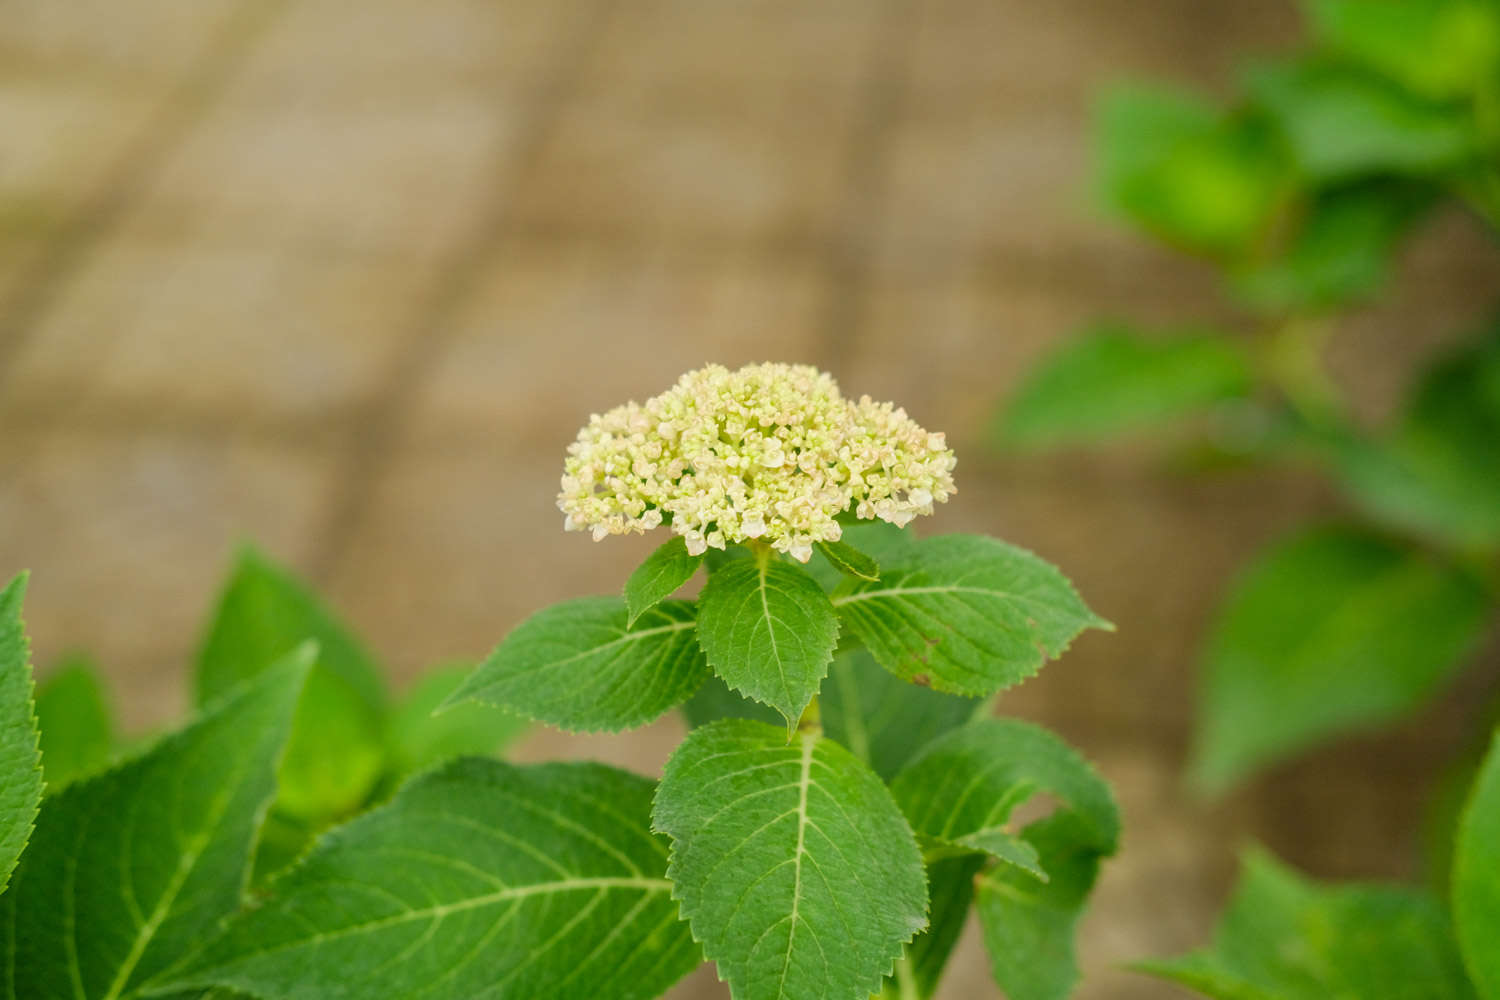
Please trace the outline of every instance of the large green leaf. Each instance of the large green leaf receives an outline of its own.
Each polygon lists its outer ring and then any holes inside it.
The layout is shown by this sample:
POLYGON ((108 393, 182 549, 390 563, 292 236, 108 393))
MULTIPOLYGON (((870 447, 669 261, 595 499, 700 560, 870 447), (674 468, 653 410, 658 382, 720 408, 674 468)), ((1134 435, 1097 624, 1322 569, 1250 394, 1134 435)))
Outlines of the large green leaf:
POLYGON ((1488 0, 1313 0, 1306 4, 1314 30, 1324 44, 1396 80, 1413 91, 1434 98, 1462 97, 1493 81, 1500 72, 1500 7, 1488 0))
POLYGON ((1374 174, 1439 174, 1477 155, 1480 142, 1470 114, 1460 106, 1425 101, 1373 74, 1341 64, 1314 60, 1301 60, 1259 66, 1247 75, 1247 88, 1253 100, 1271 116, 1284 136, 1302 173, 1312 181, 1327 182, 1374 174))
POLYGON ((45 801, 37 821, 37 836, 7 893, 16 911, 14 994, 32 1000, 115 1000, 137 996, 156 978, 200 945, 206 932, 240 905, 257 830, 274 793, 276 761, 288 737, 295 707, 315 652, 304 646, 282 663, 221 700, 198 721, 114 769, 77 782, 45 801))
POLYGON ((261 904, 239 916, 176 977, 175 987, 225 985, 267 1000, 342 997, 511 998, 533 1000, 654 998, 702 961, 665 878, 667 843, 648 828, 652 786, 646 779, 600 765, 576 763, 521 766, 467 757, 411 781, 391 802, 325 836, 306 860, 272 884, 261 904))
POLYGON ((1421 704, 1455 671, 1482 634, 1489 612, 1484 587, 1465 573, 1424 552, 1348 528, 1309 529, 1272 547, 1251 565, 1231 593, 1207 644, 1193 773, 1204 791, 1218 792, 1258 768, 1337 734, 1381 724, 1421 704))
POLYGON ((248 548, 241 554, 201 648, 196 671, 196 699, 200 706, 263 670, 309 638, 318 641, 318 663, 307 682, 281 770, 278 808, 304 818, 343 816, 363 804, 384 770, 384 689, 378 670, 362 648, 313 596, 290 575, 248 548))
POLYGON ((708 667, 696 640, 693 605, 682 601, 665 601, 644 612, 630 628, 623 599, 614 596, 571 599, 536 613, 514 629, 446 702, 450 706, 471 700, 511 709, 528 717, 573 731, 617 731, 647 723, 689 698, 708 676, 708 667))
POLYGON ((43 788, 37 727, 33 709, 33 685, 28 642, 21 615, 28 577, 23 573, 10 581, 0 593, 0 890, 4 889, 32 833, 43 788))
POLYGON ((777 1000, 806 997, 863 1000, 878 989, 905 943, 926 924, 927 900, 921 858, 910 830, 879 777, 842 747, 814 732, 798 732, 790 743, 780 728, 744 720, 725 720, 695 729, 668 761, 653 811, 655 825, 674 839, 669 874, 694 933, 738 1000, 777 1000))
POLYGON ((1400 998, 1404 1000, 1465 1000, 1474 996, 1454 945, 1451 926, 1442 908, 1425 893, 1401 887, 1373 885, 1320 886, 1306 881, 1262 852, 1252 852, 1244 858, 1241 879, 1208 948, 1178 958, 1141 963, 1139 969, 1220 1000, 1328 1000, 1332 998, 1400 998))
POLYGON ((963 931, 975 894, 976 880, 986 860, 983 855, 971 854, 937 859, 929 862, 926 869, 930 901, 928 927, 908 944, 892 975, 884 984, 881 1000, 927 1000, 935 994, 943 973, 963 931))
POLYGON ((1500 1000, 1500 729, 1474 784, 1462 818, 1455 852, 1452 882, 1453 912, 1463 956, 1480 996, 1488 1000, 1500 1000))
POLYGON ((1286 172, 1274 145, 1254 121, 1221 113, 1190 95, 1152 88, 1126 87, 1110 91, 1102 104, 1097 127, 1102 193, 1111 207, 1160 238, 1182 248, 1231 258, 1244 253, 1271 224, 1286 172))
POLYGON ((55 793, 72 781, 101 768, 110 760, 115 750, 114 724, 99 677, 87 661, 74 658, 53 672, 37 689, 36 712, 40 728, 43 765, 48 794, 55 793))
POLYGON ((975 901, 993 977, 1011 1000, 1059 1000, 1070 995, 1080 976, 1074 946, 1077 921, 1082 914, 1096 878, 1101 856, 1090 844, 1096 834, 1075 811, 1060 811, 1027 827, 1020 836, 1034 850, 1049 878, 1045 883, 1014 865, 995 865, 980 878, 975 901))
POLYGON ((713 671, 737 691, 777 709, 791 723, 797 719, 821 685, 833 655, 838 633, 838 620, 824 592, 807 572, 772 557, 732 562, 711 575, 698 605, 698 636, 713 671))
POLYGON ((1246 351, 1231 336, 1214 333, 1179 333, 1151 339, 1132 329, 1106 325, 1085 332, 1048 357, 1027 376, 1002 413, 998 429, 1002 440, 1013 446, 1035 448, 1106 439, 1123 433, 1155 426, 1208 409, 1225 401, 1247 396, 1252 384, 1252 366, 1246 351))
POLYGON ((391 762, 393 775, 399 777, 413 774, 448 758, 462 755, 495 753, 519 738, 530 727, 526 720, 501 709, 475 702, 456 705, 440 713, 436 711, 464 683, 471 670, 468 666, 454 665, 430 670, 423 674, 393 711, 390 719, 391 762))
POLYGON ((623 591, 628 610, 628 625, 632 625, 640 615, 677 591, 692 577, 703 560, 703 555, 689 555, 683 537, 674 535, 672 539, 657 548, 628 578, 623 591))
POLYGON ((994 539, 970 535, 947 535, 915 542, 904 558, 883 561, 880 581, 848 580, 831 598, 848 630, 860 639, 882 666, 903 678, 961 695, 984 695, 1013 685, 1038 672, 1048 657, 1058 657, 1084 628, 1113 628, 1087 608, 1065 577, 1053 566, 1029 552, 994 539))
POLYGON ((820 695, 821 719, 828 736, 836 740, 869 765, 884 780, 891 780, 912 756, 928 742, 972 718, 979 706, 974 700, 911 685, 879 667, 866 651, 839 652, 832 665, 820 695))

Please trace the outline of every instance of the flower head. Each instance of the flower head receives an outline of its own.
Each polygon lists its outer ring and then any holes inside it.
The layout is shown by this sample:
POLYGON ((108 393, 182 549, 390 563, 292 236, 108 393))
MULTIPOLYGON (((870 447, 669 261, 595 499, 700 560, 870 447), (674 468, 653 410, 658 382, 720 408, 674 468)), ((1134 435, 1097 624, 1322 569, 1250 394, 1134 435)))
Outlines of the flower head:
POLYGON ((715 365, 685 374, 672 388, 640 405, 632 402, 591 418, 569 449, 558 499, 568 530, 590 530, 597 541, 609 535, 645 531, 669 521, 693 554, 756 538, 805 562, 815 542, 839 539, 838 514, 852 509, 857 517, 904 525, 956 492, 951 474, 956 461, 942 434, 925 432, 901 409, 863 397, 857 403, 844 398, 831 377, 810 366, 759 363, 733 372, 715 365))

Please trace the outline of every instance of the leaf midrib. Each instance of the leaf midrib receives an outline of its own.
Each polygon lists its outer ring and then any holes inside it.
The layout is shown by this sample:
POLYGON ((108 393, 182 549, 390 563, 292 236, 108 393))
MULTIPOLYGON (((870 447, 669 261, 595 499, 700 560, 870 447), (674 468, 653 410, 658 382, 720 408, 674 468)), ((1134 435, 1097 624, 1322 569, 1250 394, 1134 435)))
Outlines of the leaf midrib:
POLYGON ((799 919, 799 911, 802 892, 802 860, 805 854, 805 834, 808 823, 807 806, 809 789, 811 782, 811 765, 817 738, 804 735, 802 739, 803 746, 799 780, 799 800, 797 810, 797 840, 794 853, 794 879, 792 904, 789 919, 788 939, 778 991, 780 996, 785 996, 785 985, 790 966, 799 919))

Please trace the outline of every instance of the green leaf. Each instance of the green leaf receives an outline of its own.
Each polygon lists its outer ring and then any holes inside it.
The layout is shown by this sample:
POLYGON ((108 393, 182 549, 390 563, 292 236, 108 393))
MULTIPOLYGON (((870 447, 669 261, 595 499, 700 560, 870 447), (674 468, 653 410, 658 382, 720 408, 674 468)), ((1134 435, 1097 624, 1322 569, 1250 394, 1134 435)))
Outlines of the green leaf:
POLYGON ((1055 567, 1025 550, 979 535, 947 535, 915 542, 905 559, 885 561, 880 582, 848 580, 831 599, 847 629, 861 640, 882 666, 905 679, 962 695, 984 695, 1013 685, 1038 672, 1048 657, 1058 657, 1084 628, 1113 628, 1087 608, 1069 583, 1055 567))
POLYGON ((1323 183, 1374 174, 1439 174, 1478 154, 1481 145, 1471 115, 1462 107, 1426 101, 1409 94, 1385 79, 1350 66, 1315 60, 1300 60, 1258 66, 1247 75, 1246 86, 1252 100, 1269 114, 1283 134, 1300 171, 1310 180, 1323 183))
POLYGON ((986 872, 979 881, 975 903, 994 978, 1010 1000, 1059 1000, 1070 995, 1079 977, 1074 945, 1076 926, 1096 879, 1101 854, 1089 845, 1095 834, 1076 811, 1061 811, 1028 826, 1021 836, 1033 848, 1050 879, 1044 883, 1013 865, 998 865, 986 872))
POLYGON ((172 988, 228 986, 268 1000, 358 996, 547 1000, 656 997, 702 961, 665 880, 666 842, 648 829, 652 784, 643 778, 597 764, 573 763, 519 767, 487 759, 465 758, 411 781, 392 801, 324 837, 303 863, 273 883, 261 905, 240 915, 175 978, 172 988))
POLYGON ((816 548, 840 573, 872 581, 879 579, 880 571, 876 560, 844 541, 818 542, 816 548))
POLYGON ((4 889, 32 833, 43 791, 43 777, 40 764, 39 739, 32 699, 33 689, 29 645, 21 615, 28 577, 24 572, 11 580, 0 593, 0 890, 4 889))
POLYGON ((1500 8, 1486 0, 1397 0, 1391 3, 1368 0, 1312 0, 1307 6, 1313 28, 1321 43, 1395 80, 1418 94, 1438 99, 1467 96, 1500 75, 1500 8))
POLYGON ((1309 529, 1275 546, 1255 560, 1232 591, 1207 644, 1193 775, 1203 790, 1218 793, 1256 769, 1336 735, 1386 722, 1420 705, 1452 674, 1481 636, 1489 613, 1487 596, 1478 581, 1429 554, 1349 528, 1309 529))
POLYGON ((1014 447, 1037 448, 1107 439, 1131 431, 1159 426, 1248 395, 1253 381, 1252 365, 1243 347, 1225 334, 1181 332, 1161 338, 1148 338, 1126 327, 1105 326, 1089 330, 1042 361, 1025 379, 1002 412, 998 428, 1001 441, 1014 447))
POLYGON ((1380 178, 1318 192, 1284 250, 1238 271, 1233 277, 1233 287, 1242 300, 1264 310, 1325 309, 1374 294, 1385 284, 1391 258, 1399 242, 1434 203, 1435 189, 1424 183, 1400 179, 1380 178))
POLYGON ((774 724, 784 724, 785 720, 781 713, 769 706, 753 701, 734 692, 719 677, 711 675, 699 690, 681 707, 690 729, 726 718, 742 718, 774 724))
POLYGON ((645 612, 673 594, 692 578, 703 558, 702 554, 692 555, 687 552, 684 538, 674 535, 670 540, 659 547, 631 574, 623 589, 629 615, 627 624, 632 625, 645 612))
POLYGON ((90 663, 82 659, 73 659, 54 671, 37 689, 36 712, 40 727, 42 759, 48 794, 54 794, 70 782, 99 769, 109 762, 115 751, 114 724, 100 679, 90 663))
POLYGON ((786 562, 770 559, 733 562, 709 577, 698 606, 698 636, 713 671, 736 690, 781 712, 789 724, 795 722, 822 683, 835 647, 839 622, 827 597, 811 576, 786 562))
POLYGON ((1461 822, 1455 853, 1452 886, 1454 919, 1463 957, 1480 996, 1488 1000, 1500 999, 1500 882, 1500 730, 1496 730, 1495 740, 1474 784, 1461 822))
POLYGON ((669 873, 682 904, 682 914, 738 1000, 802 997, 864 998, 876 991, 906 941, 926 925, 927 897, 920 855, 910 830, 880 779, 845 749, 814 732, 798 732, 790 743, 779 728, 742 720, 726 720, 693 730, 667 763, 653 812, 656 827, 674 838, 669 873))
POLYGON ((926 746, 896 777, 891 791, 917 834, 935 843, 965 850, 984 852, 1045 879, 1030 844, 1018 839, 1010 821, 1013 810, 1037 793, 1051 794, 1065 810, 1075 813, 1084 836, 1080 845, 1102 856, 1114 853, 1119 834, 1119 815, 1108 787, 1078 753, 1045 728, 1015 719, 981 719, 945 734, 926 746))
POLYGON ((1221 1000, 1325 1000, 1335 997, 1417 1000, 1464 1000, 1473 996, 1452 940, 1452 929, 1442 908, 1426 893, 1401 887, 1373 885, 1320 886, 1307 881, 1259 850, 1244 857, 1241 878, 1209 948, 1175 959, 1148 961, 1138 969, 1221 1000))
POLYGON ((879 667, 866 651, 841 652, 836 656, 820 695, 820 713, 827 734, 871 766, 882 779, 890 781, 915 753, 933 739, 973 718, 978 706, 974 699, 945 694, 908 683, 879 667))
POLYGON ((343 816, 363 804, 384 770, 384 690, 378 669, 350 635, 299 582, 253 550, 243 550, 200 651, 196 673, 197 703, 203 706, 228 689, 256 675, 309 638, 318 642, 318 663, 307 682, 280 773, 278 808, 306 818, 343 816))
POLYGON ((975 893, 975 880, 985 862, 984 855, 972 854, 930 861, 927 868, 930 901, 929 926, 908 945, 892 976, 887 979, 882 996, 883 1000, 910 1000, 914 997, 926 1000, 935 994, 942 975, 963 931, 975 893))
POLYGON ((1367 511, 1395 525, 1470 547, 1500 547, 1500 408, 1500 322, 1474 343, 1443 359, 1421 378, 1396 431, 1386 440, 1372 443, 1358 438, 1339 442, 1334 456, 1346 487, 1367 511))
POLYGON ((9 892, 18 915, 15 943, 15 995, 33 1000, 110 1000, 133 997, 202 942, 205 932, 239 906, 260 821, 275 792, 275 764, 290 731, 294 709, 315 653, 309 645, 215 705, 201 719, 112 770, 75 783, 43 803, 32 849, 26 854, 9 892))
POLYGON ((643 613, 635 627, 627 627, 625 602, 615 596, 572 599, 537 612, 512 631, 445 704, 450 707, 470 700, 503 707, 539 721, 575 731, 620 730, 646 724, 687 699, 708 677, 708 667, 694 637, 695 624, 692 604, 680 601, 664 602, 643 613))
MULTIPOLYGON (((857 520, 851 514, 840 516, 842 531, 841 541, 863 553, 877 564, 900 557, 908 552, 915 543, 915 536, 910 528, 900 528, 880 520, 857 520)), ((805 569, 827 591, 832 592, 848 574, 814 545, 814 554, 805 569)))
POLYGON ((475 702, 456 705, 437 715, 437 708, 457 691, 470 673, 470 667, 455 665, 429 671, 419 678, 411 690, 391 714, 390 729, 392 765, 397 776, 413 774, 448 758, 469 754, 484 755, 495 753, 516 740, 528 729, 527 721, 506 711, 475 702))
POLYGON ((1271 223, 1286 173, 1275 146, 1255 121, 1227 115, 1200 102, 1195 96, 1153 88, 1125 87, 1107 93, 1099 112, 1097 130, 1103 197, 1113 209, 1165 241, 1191 251, 1230 257, 1242 255, 1271 223))

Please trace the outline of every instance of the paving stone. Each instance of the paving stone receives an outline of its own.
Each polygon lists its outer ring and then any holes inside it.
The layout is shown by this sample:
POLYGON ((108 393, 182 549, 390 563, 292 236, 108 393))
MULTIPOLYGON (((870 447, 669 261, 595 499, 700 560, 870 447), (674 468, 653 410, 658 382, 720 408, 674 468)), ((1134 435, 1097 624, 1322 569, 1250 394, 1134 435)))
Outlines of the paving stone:
POLYGON ((101 429, 0 435, 0 576, 31 568, 27 618, 38 665, 51 664, 67 651, 81 648, 95 656, 117 692, 124 719, 133 729, 178 719, 188 694, 186 672, 203 623, 237 544, 250 539, 275 558, 297 566, 307 554, 331 469, 321 454, 176 433, 114 433, 101 429))
POLYGON ((89 408, 104 413, 149 407, 168 412, 277 419, 305 419, 340 413, 367 399, 385 376, 392 351, 413 310, 413 301, 429 275, 402 259, 289 251, 275 245, 234 245, 210 237, 156 238, 128 231, 92 255, 16 359, 0 411, 39 411, 64 405, 89 408))

